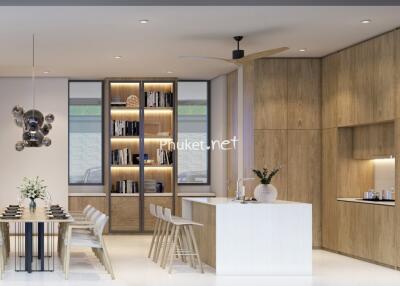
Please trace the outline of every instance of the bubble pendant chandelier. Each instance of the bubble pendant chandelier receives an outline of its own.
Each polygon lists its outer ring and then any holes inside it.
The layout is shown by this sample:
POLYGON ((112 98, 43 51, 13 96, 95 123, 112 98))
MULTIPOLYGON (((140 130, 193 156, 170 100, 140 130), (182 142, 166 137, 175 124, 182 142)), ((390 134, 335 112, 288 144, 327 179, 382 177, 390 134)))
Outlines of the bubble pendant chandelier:
POLYGON ((15 149, 18 151, 22 151, 26 147, 39 147, 43 146, 43 145, 47 147, 51 145, 51 139, 47 137, 48 134, 52 128, 52 124, 54 120, 54 114, 49 114, 44 117, 42 113, 39 110, 35 109, 35 97, 36 93, 35 86, 35 38, 33 34, 32 39, 32 85, 33 105, 32 109, 25 112, 21 106, 17 105, 12 109, 12 113, 14 117, 14 121, 17 126, 23 128, 22 140, 17 142, 15 145, 15 149))

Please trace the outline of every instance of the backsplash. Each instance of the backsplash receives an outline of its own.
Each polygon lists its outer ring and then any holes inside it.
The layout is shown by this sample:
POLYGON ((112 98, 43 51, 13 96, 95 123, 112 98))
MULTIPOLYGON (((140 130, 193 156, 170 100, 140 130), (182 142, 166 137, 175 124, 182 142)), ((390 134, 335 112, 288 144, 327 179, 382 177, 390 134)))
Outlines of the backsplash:
POLYGON ((374 179, 375 185, 374 187, 376 191, 380 191, 384 189, 386 190, 390 190, 390 189, 395 187, 395 159, 375 159, 374 162, 374 179))

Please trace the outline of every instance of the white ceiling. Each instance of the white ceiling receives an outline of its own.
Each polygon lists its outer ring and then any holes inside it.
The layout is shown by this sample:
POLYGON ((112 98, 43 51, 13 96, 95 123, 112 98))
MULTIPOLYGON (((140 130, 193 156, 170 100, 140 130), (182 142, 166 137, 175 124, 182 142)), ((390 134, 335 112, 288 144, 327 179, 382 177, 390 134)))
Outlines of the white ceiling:
POLYGON ((230 63, 181 59, 178 55, 194 55, 224 57, 231 57, 231 51, 235 45, 231 37, 235 35, 245 35, 242 46, 248 53, 287 45, 291 50, 278 55, 282 57, 320 57, 363 40, 400 26, 400 7, 0 7, 0 76, 29 76, 31 57, 31 34, 35 32, 37 43, 37 63, 39 76, 46 70, 50 70, 49 76, 66 76, 72 78, 97 78, 127 76, 174 76, 187 79, 209 79, 235 69, 230 63), (360 24, 361 19, 372 19, 372 24, 360 24), (150 23, 144 25, 138 23, 139 19, 149 19, 150 23), (299 48, 308 48, 306 53, 299 52, 299 48), (115 54, 123 57, 118 60, 114 59, 115 54), (166 73, 173 70, 173 74, 166 73))

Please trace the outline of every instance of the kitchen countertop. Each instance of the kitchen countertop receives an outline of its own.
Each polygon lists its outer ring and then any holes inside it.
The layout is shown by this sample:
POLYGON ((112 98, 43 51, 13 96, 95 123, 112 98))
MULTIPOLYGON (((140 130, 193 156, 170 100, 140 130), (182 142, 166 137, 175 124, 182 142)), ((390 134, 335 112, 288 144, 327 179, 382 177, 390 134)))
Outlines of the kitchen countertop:
POLYGON ((176 195, 179 197, 214 197, 217 195, 214 193, 204 193, 198 192, 194 193, 186 192, 181 192, 176 195))
POLYGON ((378 205, 391 206, 395 206, 395 202, 387 201, 368 201, 364 200, 361 198, 337 198, 337 201, 350 202, 356 203, 373 204, 378 205))
MULTIPOLYGON (((207 197, 199 198, 195 198, 187 197, 189 198, 184 198, 184 200, 189 201, 211 205, 236 205, 241 204, 241 201, 237 201, 232 198, 222 197, 217 197, 213 198, 207 197)), ((250 201, 243 205, 286 205, 293 204, 291 205, 297 204, 306 205, 306 203, 295 202, 291 201, 286 201, 278 200, 272 203, 263 203, 255 201, 250 201)))

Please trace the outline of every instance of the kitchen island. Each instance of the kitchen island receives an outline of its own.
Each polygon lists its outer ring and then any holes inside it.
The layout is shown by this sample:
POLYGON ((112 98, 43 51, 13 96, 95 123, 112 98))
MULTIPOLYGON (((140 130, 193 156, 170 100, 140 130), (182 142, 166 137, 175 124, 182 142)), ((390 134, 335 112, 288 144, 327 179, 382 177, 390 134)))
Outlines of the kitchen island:
POLYGON ((254 202, 243 204, 228 198, 182 198, 182 217, 204 224, 202 227, 196 227, 195 234, 199 247, 200 255, 203 262, 216 269, 216 274, 223 275, 312 275, 312 208, 311 204, 283 201, 277 201, 269 204, 254 202))

